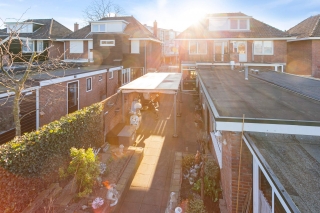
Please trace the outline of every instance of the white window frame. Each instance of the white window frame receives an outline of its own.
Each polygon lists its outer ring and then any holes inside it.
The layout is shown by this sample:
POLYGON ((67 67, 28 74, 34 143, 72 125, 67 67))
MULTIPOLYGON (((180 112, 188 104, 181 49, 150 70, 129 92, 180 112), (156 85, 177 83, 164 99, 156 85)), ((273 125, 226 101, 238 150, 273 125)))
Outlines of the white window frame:
POLYGON ((240 31, 245 30, 243 31, 250 30, 250 24, 249 19, 230 19, 229 22, 229 30, 232 31, 240 31), (235 28, 231 28, 231 20, 236 21, 237 23, 237 27, 235 28), (240 28, 240 21, 245 21, 246 23, 246 28, 240 28))
POLYGON ((109 79, 113 79, 114 77, 113 71, 110 71, 109 69, 108 73, 109 79), (110 74, 110 75, 109 76, 109 74, 110 74))
POLYGON ((115 40, 100 40, 100 46, 115 46, 115 40))
POLYGON ((106 32, 106 27, 107 29, 106 24, 92 24, 91 27, 91 32, 106 32), (97 29, 94 29, 95 28, 97 29))
POLYGON ((84 43, 81 39, 81 41, 71 41, 69 42, 70 46, 70 50, 69 48, 70 53, 83 53, 84 51, 84 43))
POLYGON ((253 42, 254 48, 253 46, 254 55, 274 55, 274 42, 272 41, 255 41, 253 42), (265 50, 266 46, 265 48, 265 43, 268 43, 266 42, 271 42, 271 47, 272 49, 270 53, 269 53, 265 50), (257 46, 259 42, 261 45, 261 53, 257 52, 256 49, 257 49, 256 44, 257 46))
POLYGON ((43 47, 43 40, 37 40, 37 52, 42 52, 44 50, 43 47), (42 45, 40 45, 40 44, 41 44, 42 45), (41 49, 40 47, 41 46, 41 49))
POLYGON ((90 78, 86 78, 86 92, 88 92, 92 91, 93 84, 92 86, 92 84, 93 80, 92 82, 92 77, 88 77, 90 78), (89 79, 90 81, 89 80, 90 84, 90 88, 88 90, 88 84, 89 86, 88 81, 89 79))
POLYGON ((25 53, 29 53, 34 51, 34 41, 30 40, 26 39, 28 40, 22 40, 22 52, 25 53))
POLYGON ((129 68, 125 68, 127 69, 122 69, 122 85, 124 85, 130 82, 130 75, 131 69, 129 68))
POLYGON ((206 55, 207 53, 207 42, 205 41, 189 41, 189 55, 206 55), (196 42, 196 47, 197 45, 196 50, 197 48, 196 53, 191 53, 190 50, 190 46, 191 42, 196 42), (199 44, 200 42, 204 42, 205 44, 205 53, 199 53, 199 44))
POLYGON ((140 41, 138 40, 131 40, 131 53, 134 54, 139 54, 140 52, 140 41))

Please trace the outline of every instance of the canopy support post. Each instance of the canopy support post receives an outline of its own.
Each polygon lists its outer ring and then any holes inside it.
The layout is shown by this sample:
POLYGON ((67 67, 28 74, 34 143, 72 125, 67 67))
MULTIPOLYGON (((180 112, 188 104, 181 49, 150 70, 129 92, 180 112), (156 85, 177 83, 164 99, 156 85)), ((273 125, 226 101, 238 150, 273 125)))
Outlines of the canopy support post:
POLYGON ((180 112, 177 113, 177 117, 181 117, 181 96, 182 94, 180 89, 176 92, 178 92, 178 97, 180 100, 178 102, 179 106, 178 107, 178 111, 180 112))
POLYGON ((121 90, 122 100, 122 122, 125 123, 125 113, 124 110, 125 112, 124 101, 124 94, 121 90))
POLYGON ((176 137, 174 138, 178 137, 177 132, 177 127, 176 129, 177 124, 176 119, 177 116, 176 115, 177 109, 176 111, 177 105, 176 107, 177 103, 176 105, 177 99, 177 93, 175 93, 174 98, 174 117, 173 115, 174 119, 174 132, 173 137, 176 137))

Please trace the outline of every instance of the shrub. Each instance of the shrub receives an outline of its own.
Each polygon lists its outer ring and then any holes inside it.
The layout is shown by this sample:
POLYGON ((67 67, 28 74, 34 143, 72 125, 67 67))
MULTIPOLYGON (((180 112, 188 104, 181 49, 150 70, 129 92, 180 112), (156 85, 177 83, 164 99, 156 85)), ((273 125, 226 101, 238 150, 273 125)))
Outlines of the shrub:
POLYGON ((75 177, 78 188, 78 197, 83 197, 91 193, 94 185, 100 173, 100 164, 97 157, 95 155, 92 148, 86 149, 88 150, 72 148, 70 149, 70 153, 72 160, 68 168, 68 174, 70 175, 74 175, 75 177))
POLYGON ((204 171, 207 176, 212 179, 217 180, 219 177, 219 173, 220 169, 217 163, 212 159, 208 159, 205 163, 204 171))
POLYGON ((188 170, 194 165, 195 161, 195 155, 191 154, 189 154, 185 156, 182 159, 182 167, 185 171, 186 168, 188 170))
POLYGON ((186 212, 191 213, 207 213, 207 211, 205 209, 204 202, 199 198, 194 198, 190 200, 188 204, 188 211, 186 212))
POLYGON ((22 212, 28 203, 32 202, 39 192, 45 189, 46 186, 56 180, 59 174, 58 169, 63 163, 70 159, 69 152, 71 147, 81 148, 98 147, 102 145, 104 141, 103 130, 103 104, 97 103, 68 115, 60 119, 42 127, 37 131, 27 133, 20 137, 16 137, 11 141, 0 146, 0 189, 1 199, 0 212, 22 212))

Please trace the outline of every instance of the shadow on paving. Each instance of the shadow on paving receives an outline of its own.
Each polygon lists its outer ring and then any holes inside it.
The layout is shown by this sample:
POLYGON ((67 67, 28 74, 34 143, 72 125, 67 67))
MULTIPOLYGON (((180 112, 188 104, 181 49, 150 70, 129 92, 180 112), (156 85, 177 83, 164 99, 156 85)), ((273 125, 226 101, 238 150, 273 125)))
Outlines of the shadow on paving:
MULTIPOLYGON (((174 120, 173 115, 174 109, 173 105, 174 99, 173 95, 166 95, 160 94, 159 120, 155 120, 155 114, 148 111, 142 113, 142 122, 138 132, 136 142, 138 147, 144 147, 144 156, 131 184, 129 189, 125 195, 121 204, 120 213, 136 213, 151 212, 156 213, 165 212, 170 192, 170 185, 173 161, 175 152, 185 152, 187 146, 189 152, 196 153, 198 146, 196 140, 199 129, 194 126, 194 104, 192 95, 188 94, 183 94, 181 108, 181 117, 177 117, 177 138, 173 138, 174 130, 174 120)), ((176 112, 179 112, 178 107, 176 112)))

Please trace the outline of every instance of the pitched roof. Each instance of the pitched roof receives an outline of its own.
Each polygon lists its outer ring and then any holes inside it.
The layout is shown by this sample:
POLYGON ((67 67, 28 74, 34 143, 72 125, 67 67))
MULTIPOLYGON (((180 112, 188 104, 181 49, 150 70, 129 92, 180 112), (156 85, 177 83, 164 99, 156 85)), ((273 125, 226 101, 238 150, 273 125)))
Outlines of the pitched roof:
POLYGON ((298 38, 313 37, 320 37, 320 14, 314 16, 312 16, 304 20, 298 24, 288 30, 289 34, 293 36, 297 36, 298 38))
MULTIPOLYGON (((132 38, 147 38, 154 39, 158 40, 158 38, 153 35, 150 31, 137 20, 132 16, 120 16, 116 17, 106 17, 99 20, 100 21, 123 20, 129 23, 126 27, 123 33, 129 35, 131 39, 132 38)), ((84 27, 65 37, 65 39, 85 39, 92 38, 91 28, 90 25, 88 25, 84 27)))
POLYGON ((26 22, 32 22, 36 24, 38 24, 39 28, 37 29, 32 33, 20 33, 19 36, 22 37, 27 37, 33 39, 55 39, 62 38, 67 35, 71 33, 72 31, 66 27, 55 20, 53 19, 30 19, 25 21, 26 22))
POLYGON ((205 18, 198 23, 191 26, 181 33, 176 39, 199 39, 220 38, 280 38, 287 37, 288 33, 282 31, 260 21, 250 17, 242 13, 220 13, 216 14, 210 14, 205 18), (244 16, 250 18, 250 31, 209 31, 208 26, 209 22, 208 19, 212 17, 234 17, 236 16, 244 16))

